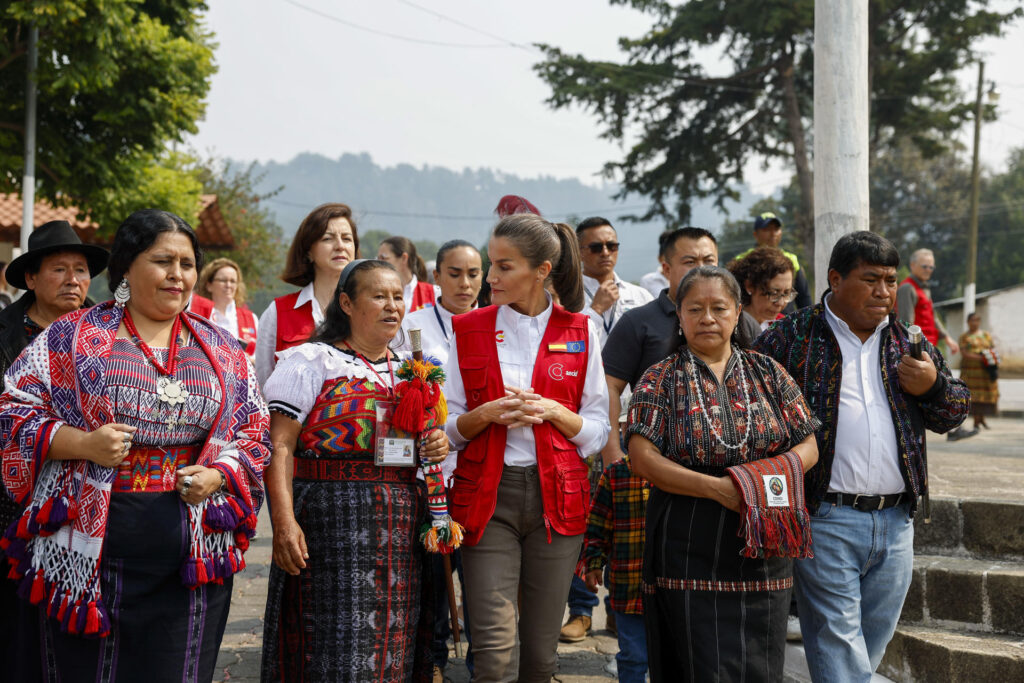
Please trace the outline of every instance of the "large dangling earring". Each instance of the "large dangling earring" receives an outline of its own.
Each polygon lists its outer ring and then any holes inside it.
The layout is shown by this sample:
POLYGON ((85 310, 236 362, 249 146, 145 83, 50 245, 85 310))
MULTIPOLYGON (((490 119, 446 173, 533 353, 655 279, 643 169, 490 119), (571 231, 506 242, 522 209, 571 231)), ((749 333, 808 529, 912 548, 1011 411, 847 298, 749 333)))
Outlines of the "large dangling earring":
POLYGON ((681 328, 677 328, 677 335, 681 337, 682 335, 683 337, 683 332, 681 328))
POLYGON ((115 290, 114 297, 115 305, 120 308, 124 308, 131 296, 130 287, 126 279, 123 278, 115 290))

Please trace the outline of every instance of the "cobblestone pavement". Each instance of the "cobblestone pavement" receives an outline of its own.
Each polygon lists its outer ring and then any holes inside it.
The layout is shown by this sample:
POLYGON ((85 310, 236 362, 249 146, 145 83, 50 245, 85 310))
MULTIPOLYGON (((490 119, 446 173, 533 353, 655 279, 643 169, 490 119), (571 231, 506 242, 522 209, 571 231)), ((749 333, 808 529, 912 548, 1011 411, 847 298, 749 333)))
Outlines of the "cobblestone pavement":
MULTIPOLYGON (((928 438, 930 475, 934 495, 961 497, 978 497, 1017 500, 1024 485, 1024 418, 990 419, 993 428, 968 439, 952 442, 931 433, 928 438)), ((259 680, 262 629, 271 549, 271 529, 265 510, 260 515, 259 535, 245 556, 249 567, 235 580, 231 611, 218 663, 219 681, 253 683, 259 680)), ((607 631, 596 630, 581 643, 559 645, 559 672, 554 679, 564 683, 606 682, 615 678, 605 670, 613 661, 618 642, 607 631)), ((462 659, 451 659, 445 673, 446 679, 454 683, 466 683, 469 678, 462 659)), ((799 648, 790 646, 787 650, 787 679, 795 681, 808 680, 799 675, 798 662, 789 662, 803 656, 799 648)), ((594 614, 595 627, 603 628, 605 620, 603 601, 594 614)))

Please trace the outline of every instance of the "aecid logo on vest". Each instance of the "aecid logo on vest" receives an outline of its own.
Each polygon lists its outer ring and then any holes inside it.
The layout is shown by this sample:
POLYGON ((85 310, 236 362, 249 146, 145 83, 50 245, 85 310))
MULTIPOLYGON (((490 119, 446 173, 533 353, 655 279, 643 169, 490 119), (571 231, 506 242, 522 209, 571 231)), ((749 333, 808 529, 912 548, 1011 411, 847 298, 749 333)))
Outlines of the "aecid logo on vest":
POLYGON ((548 373, 551 378, 557 381, 562 381, 565 376, 572 377, 576 377, 580 374, 578 370, 565 370, 563 363, 554 363, 548 367, 548 373))

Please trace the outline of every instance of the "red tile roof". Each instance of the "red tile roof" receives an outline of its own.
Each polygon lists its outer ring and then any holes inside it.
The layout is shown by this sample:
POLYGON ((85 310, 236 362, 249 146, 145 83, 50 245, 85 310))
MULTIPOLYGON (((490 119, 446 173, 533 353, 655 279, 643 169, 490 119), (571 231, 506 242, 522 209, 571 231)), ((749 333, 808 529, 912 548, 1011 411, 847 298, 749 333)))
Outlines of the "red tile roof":
MULTIPOLYGON (((200 243, 205 249, 229 249, 234 247, 234 240, 231 231, 220 210, 217 195, 205 194, 201 196, 201 205, 196 233, 200 243)), ((85 243, 95 243, 98 225, 90 220, 81 220, 77 218, 78 209, 74 207, 55 207, 47 202, 36 202, 33 220, 35 228, 51 220, 67 220, 85 243)), ((22 219, 22 202, 19 195, 0 193, 0 241, 18 243, 20 239, 20 230, 22 219)))

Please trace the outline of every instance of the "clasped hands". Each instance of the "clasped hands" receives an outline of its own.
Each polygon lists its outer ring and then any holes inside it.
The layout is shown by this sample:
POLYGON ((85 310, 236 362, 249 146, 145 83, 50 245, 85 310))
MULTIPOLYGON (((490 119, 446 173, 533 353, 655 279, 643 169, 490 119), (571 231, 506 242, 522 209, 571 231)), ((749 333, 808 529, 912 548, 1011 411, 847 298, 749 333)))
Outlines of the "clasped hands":
POLYGON ((520 427, 530 427, 554 418, 558 411, 563 408, 559 403, 535 393, 532 387, 524 389, 505 384, 505 397, 491 402, 487 404, 487 417, 489 421, 505 425, 510 429, 520 427))

